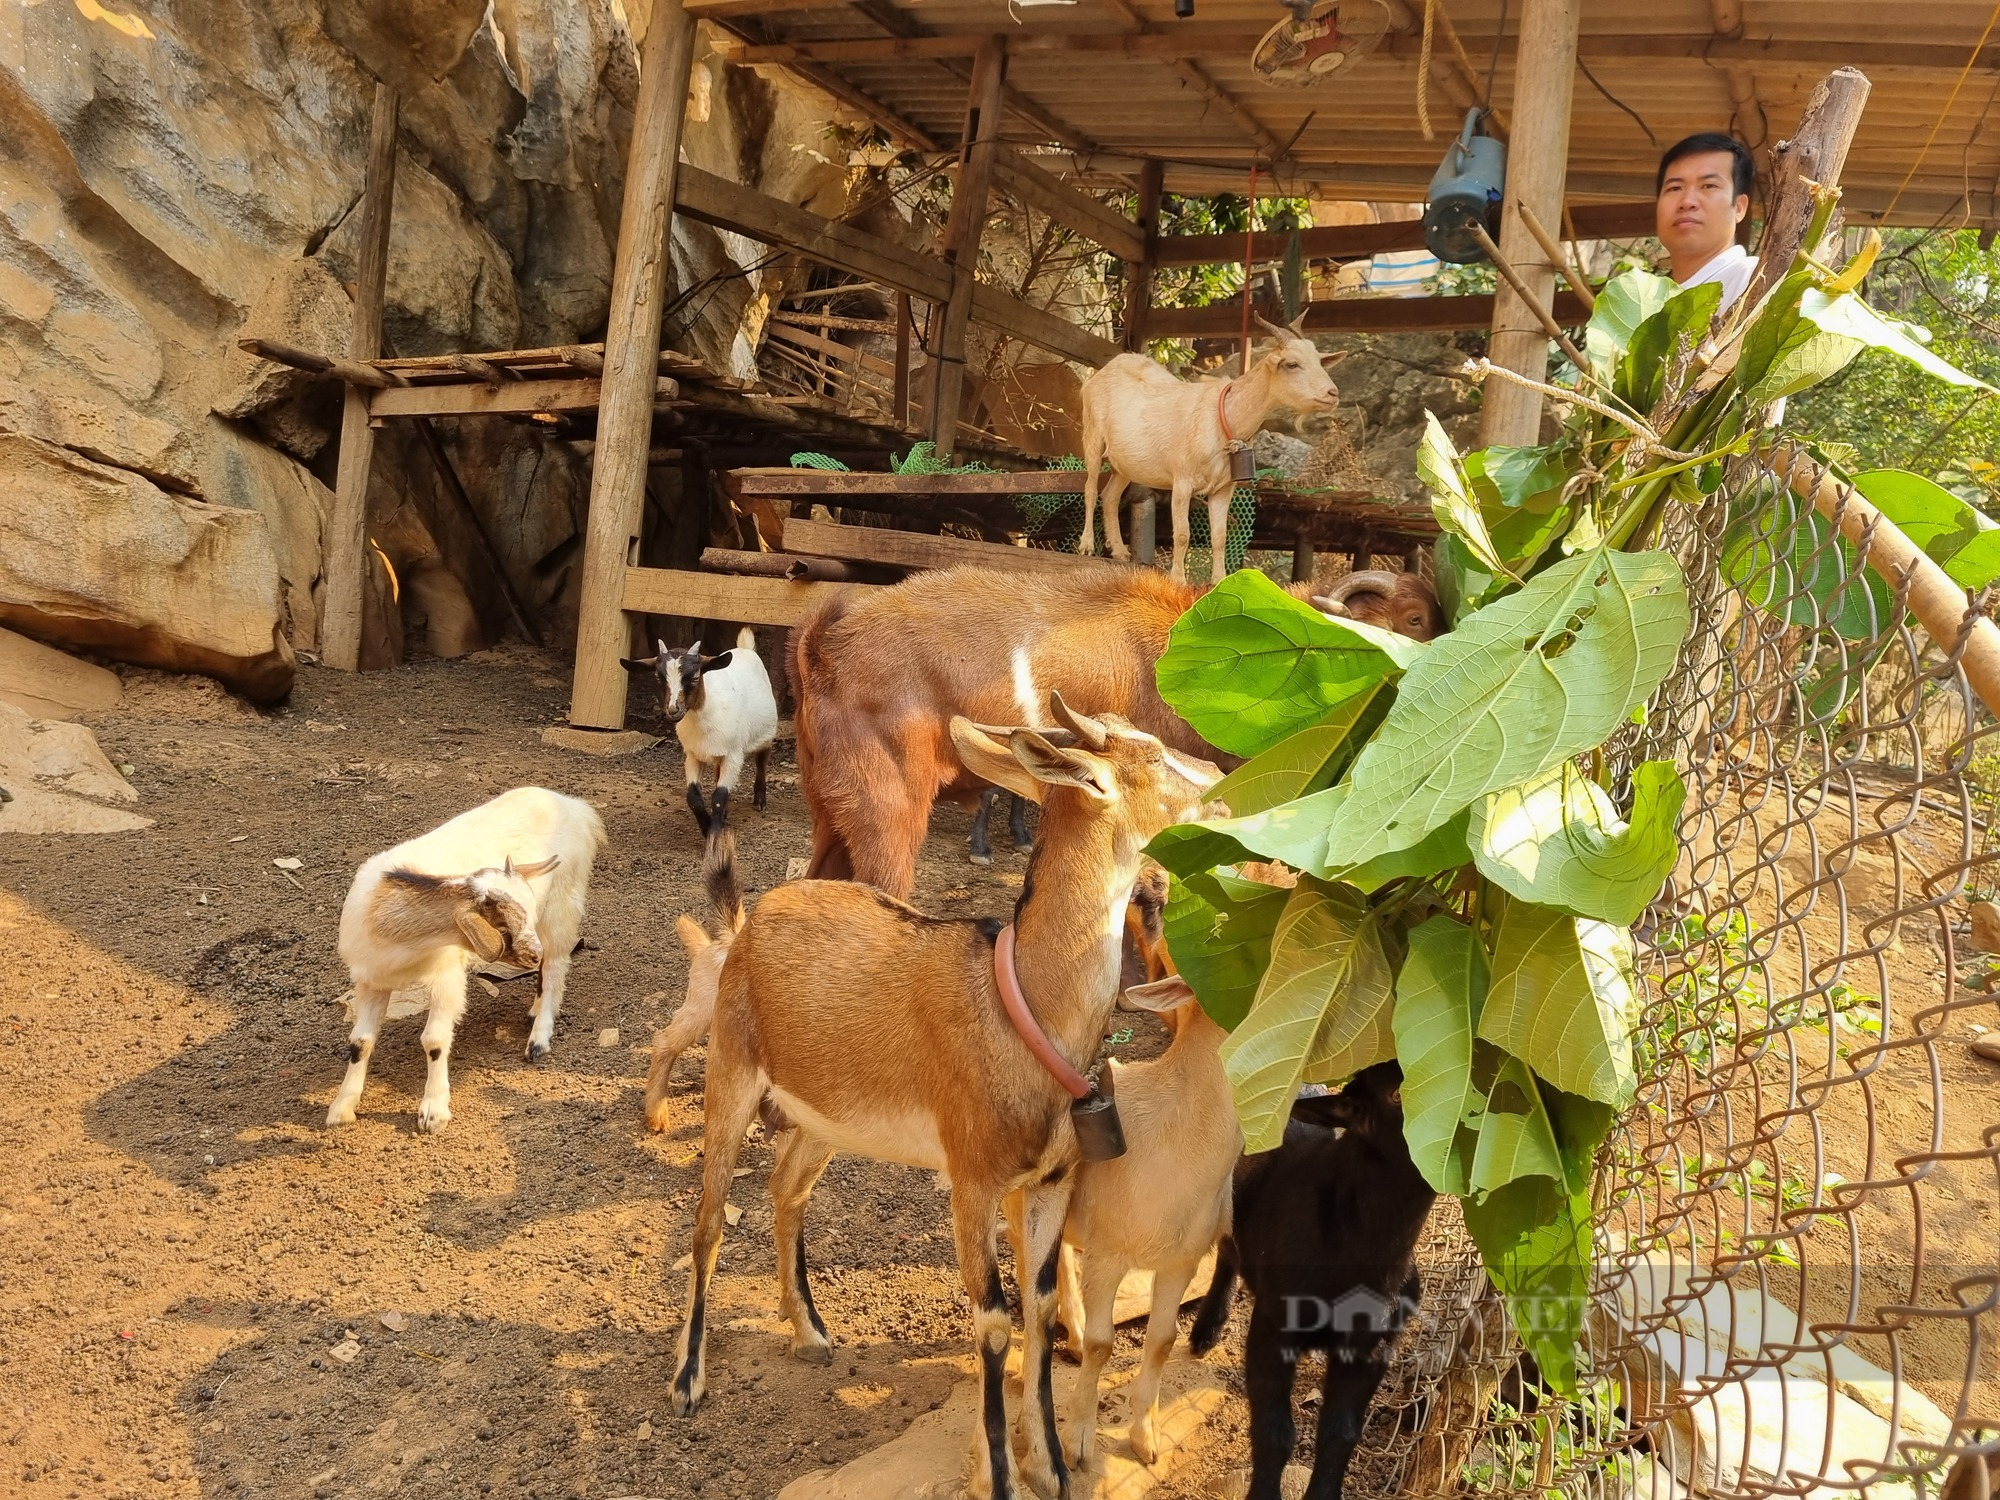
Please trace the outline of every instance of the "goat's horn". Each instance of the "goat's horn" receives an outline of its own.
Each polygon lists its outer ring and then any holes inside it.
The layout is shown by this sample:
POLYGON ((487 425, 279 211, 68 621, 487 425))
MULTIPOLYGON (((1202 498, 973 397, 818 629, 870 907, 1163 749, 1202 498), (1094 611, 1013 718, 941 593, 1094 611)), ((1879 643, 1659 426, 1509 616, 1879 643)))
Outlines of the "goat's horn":
POLYGON ((1304 337, 1303 324, 1307 316, 1307 310, 1302 308, 1297 317, 1288 324, 1287 328, 1294 337, 1304 337))
POLYGON ((1108 743, 1108 731, 1102 723, 1092 717, 1075 712, 1064 701, 1059 691, 1051 689, 1049 699, 1050 715, 1061 725, 1072 731, 1083 745, 1094 751, 1102 751, 1108 743))
POLYGON ((1389 593, 1395 588, 1398 575, 1387 570, 1363 570, 1350 573, 1337 581, 1321 597, 1343 606, 1354 593, 1366 590, 1389 593))
POLYGON ((1078 736, 1070 729, 1054 727, 989 724, 967 721, 975 729, 1003 743, 1020 728, 1027 728, 1059 748, 1071 748, 1077 743, 1078 736))
POLYGON ((1271 322, 1258 313, 1252 312, 1253 320, 1259 329, 1270 336, 1281 339, 1292 337, 1292 331, 1271 322))

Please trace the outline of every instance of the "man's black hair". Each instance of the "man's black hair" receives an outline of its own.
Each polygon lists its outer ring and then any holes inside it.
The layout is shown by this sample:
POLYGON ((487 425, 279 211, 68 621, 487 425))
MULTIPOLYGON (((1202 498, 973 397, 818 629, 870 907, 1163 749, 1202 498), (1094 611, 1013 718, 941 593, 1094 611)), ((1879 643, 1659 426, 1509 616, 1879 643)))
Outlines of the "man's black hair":
POLYGON ((1753 191, 1754 165, 1750 151, 1743 143, 1726 133, 1709 131, 1689 135, 1668 148, 1662 156, 1656 175, 1656 198, 1663 187, 1666 173, 1675 162, 1692 155, 1714 153, 1728 153, 1733 159, 1734 196, 1747 196, 1753 191))

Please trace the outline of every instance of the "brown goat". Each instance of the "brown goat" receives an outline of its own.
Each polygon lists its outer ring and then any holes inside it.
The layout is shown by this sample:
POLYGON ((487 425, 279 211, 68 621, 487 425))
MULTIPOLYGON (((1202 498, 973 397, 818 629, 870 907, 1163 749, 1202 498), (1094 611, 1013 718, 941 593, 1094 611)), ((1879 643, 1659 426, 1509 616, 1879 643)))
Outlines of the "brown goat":
MULTIPOLYGON (((1005 1197, 1022 1194, 1024 1364, 1022 1477, 1043 1494, 1067 1490, 1051 1400, 1049 1360, 1059 1242, 1078 1150, 1067 1094, 1007 1020, 995 978, 996 923, 934 919, 861 884, 796 880, 766 893, 734 937, 719 977, 706 1073, 703 1181, 693 1240, 688 1315, 680 1336, 670 1404, 686 1415, 703 1399, 706 1301, 741 1139, 760 1109, 773 1108, 785 1121, 771 1180, 782 1314, 792 1322, 795 1353, 826 1361, 831 1347, 805 1278, 802 1216, 811 1188, 836 1149, 947 1172, 957 1257, 973 1313, 983 1401, 974 1433, 973 1494, 1019 1500, 1003 1387, 1011 1324, 996 1265, 995 1219, 1005 1197)), ((1125 910, 1147 840, 1162 828, 1195 815, 1220 772, 1177 754, 1113 716, 1074 715, 1052 692, 1048 712, 1063 728, 988 730, 958 717, 947 728, 959 756, 984 779, 1044 803, 1041 834, 1014 920, 1018 982, 1041 1032, 1072 1066, 1088 1067, 1116 1002, 1125 910)))
MULTIPOLYGON (((893 587, 836 594, 793 630, 788 646, 801 788, 812 818, 813 848, 807 878, 861 880, 899 897, 909 894, 934 800, 975 798, 984 783, 966 770, 952 748, 947 726, 955 715, 989 723, 1040 721, 1039 706, 1051 689, 1095 712, 1113 712, 1183 753, 1218 757, 1159 697, 1154 672, 1172 627, 1204 589, 1173 581, 1156 571, 1108 566, 1058 575, 1028 575, 963 567, 921 574, 893 587)), ((1425 641, 1440 633, 1443 619, 1427 583, 1414 574, 1360 573, 1348 597, 1327 596, 1349 615, 1425 641), (1428 610, 1405 610, 1399 601, 1420 596, 1428 610)))

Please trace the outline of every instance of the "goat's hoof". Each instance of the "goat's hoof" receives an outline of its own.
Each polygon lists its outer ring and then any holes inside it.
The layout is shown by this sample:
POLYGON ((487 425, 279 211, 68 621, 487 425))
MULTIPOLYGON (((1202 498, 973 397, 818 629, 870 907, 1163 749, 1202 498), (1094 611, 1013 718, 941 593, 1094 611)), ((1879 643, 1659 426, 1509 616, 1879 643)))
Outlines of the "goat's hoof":
POLYGON ((336 1104, 330 1108, 326 1117, 326 1126, 331 1127, 353 1124, 356 1118, 356 1112, 351 1104, 336 1104))
POLYGON ((701 1371, 690 1372, 685 1369, 677 1373, 672 1384, 670 1406, 676 1416, 691 1417, 699 1407, 705 1394, 705 1381, 701 1371))
POLYGON ((1140 1464, 1150 1466, 1157 1459, 1157 1447, 1151 1421, 1133 1423, 1128 1436, 1128 1444, 1134 1457, 1140 1464))
POLYGON ((420 1133, 435 1134, 442 1131, 452 1118, 449 1106, 441 1104, 434 1106, 427 1104, 420 1106, 416 1121, 416 1128, 420 1133))
POLYGON ((968 862, 980 867, 990 866, 993 862, 992 854, 968 853, 968 862))
POLYGON ((792 1349, 793 1356, 802 1362, 824 1366, 831 1364, 833 1351, 830 1342, 812 1343, 795 1343, 792 1349))
POLYGON ((1036 1495, 1058 1500, 1066 1500, 1069 1494, 1068 1471, 1059 1462, 1038 1466, 1031 1455, 1023 1460, 1020 1476, 1024 1487, 1036 1495))
POLYGON ((525 1053, 526 1060, 532 1063, 541 1061, 549 1055, 550 1045, 547 1041, 537 1041, 531 1040, 527 1045, 525 1053))

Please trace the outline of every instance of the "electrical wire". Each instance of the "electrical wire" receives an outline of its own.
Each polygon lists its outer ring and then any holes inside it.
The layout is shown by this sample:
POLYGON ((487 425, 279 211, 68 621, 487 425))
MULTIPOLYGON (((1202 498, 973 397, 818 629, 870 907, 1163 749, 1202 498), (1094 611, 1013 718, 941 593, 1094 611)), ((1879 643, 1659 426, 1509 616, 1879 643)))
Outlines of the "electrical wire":
POLYGON ((1483 92, 1482 106, 1490 112, 1492 104, 1498 62, 1507 22, 1507 0, 1501 0, 1499 14, 1483 92))
POLYGON ((1659 143, 1654 132, 1634 109, 1612 94, 1592 72, 1579 55, 1576 61, 1579 69, 1596 90, 1607 100, 1636 122, 1653 146, 1658 147, 1659 143))
POLYGON ((1927 157, 1938 134, 1953 108, 1966 80, 2000 19, 2000 3, 1996 3, 1985 28, 1971 51, 1921 149, 1878 222, 1886 222, 1927 157))

